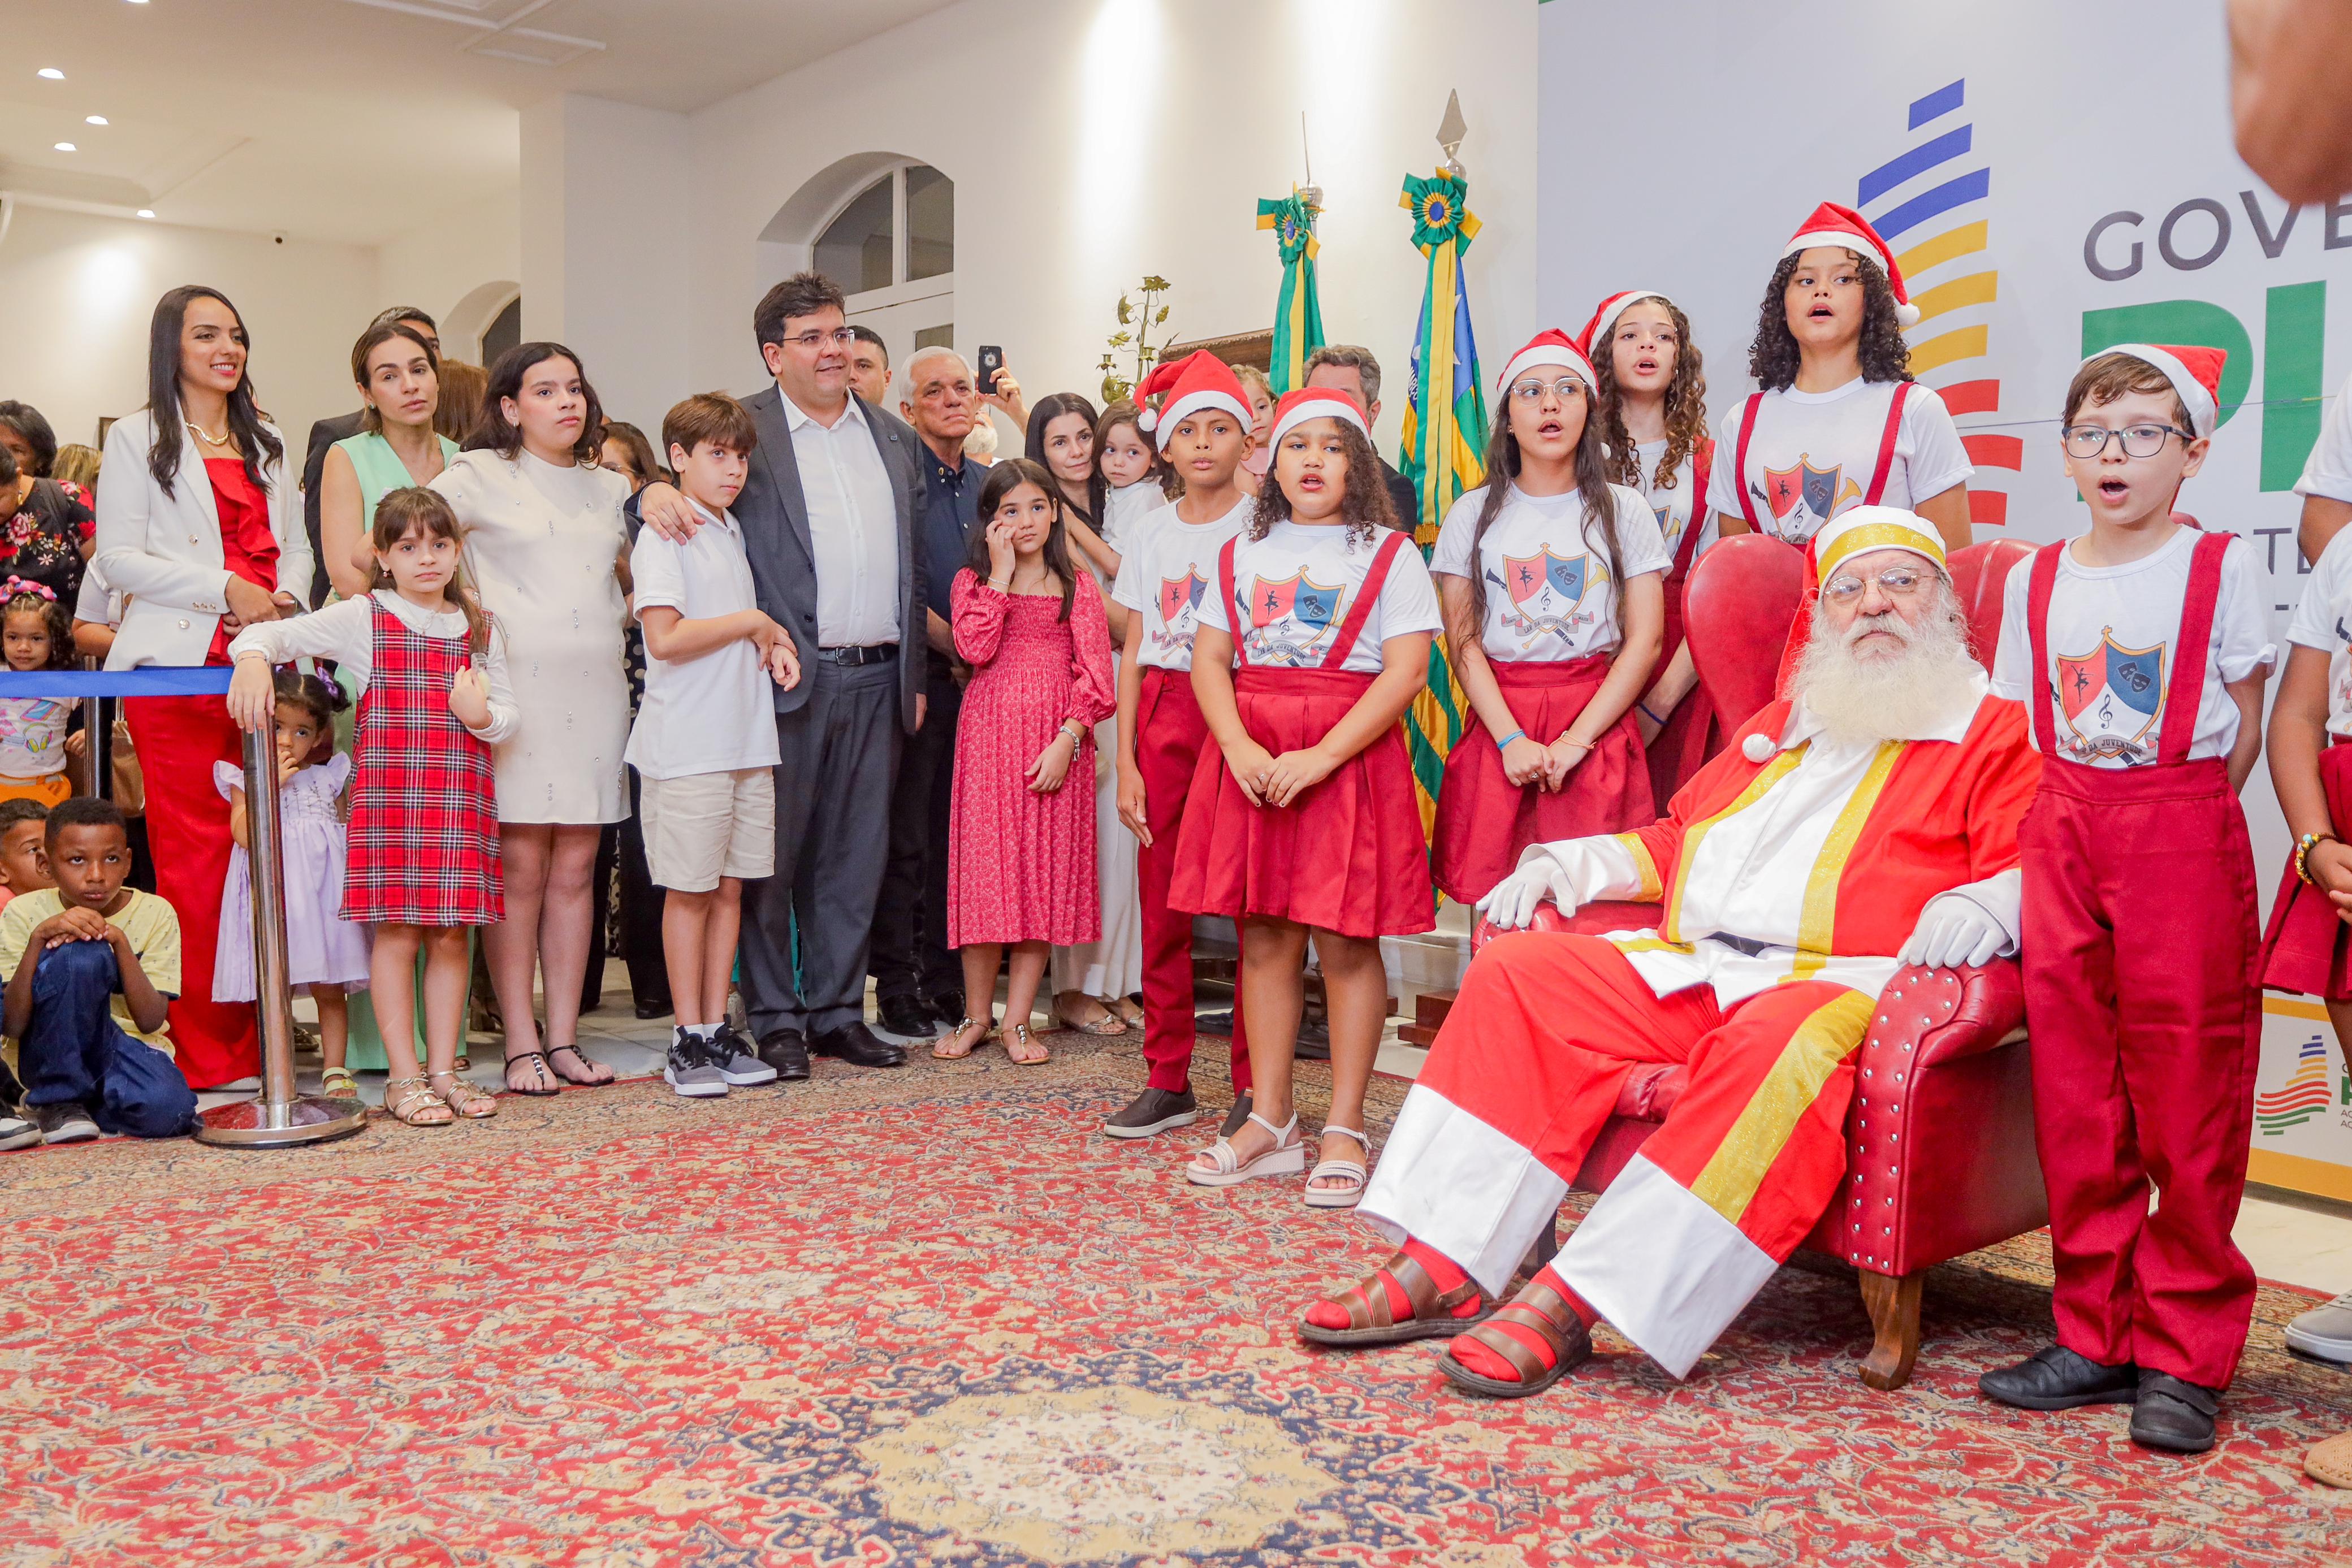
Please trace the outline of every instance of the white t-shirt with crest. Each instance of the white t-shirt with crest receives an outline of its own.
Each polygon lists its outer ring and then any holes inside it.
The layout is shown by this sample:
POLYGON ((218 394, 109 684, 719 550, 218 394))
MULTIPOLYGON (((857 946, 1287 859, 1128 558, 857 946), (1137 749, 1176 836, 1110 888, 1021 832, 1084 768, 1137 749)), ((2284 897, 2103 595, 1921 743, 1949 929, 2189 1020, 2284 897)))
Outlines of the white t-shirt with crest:
POLYGON ((1618 612, 1622 580, 1667 570, 1672 560, 1649 503, 1633 489, 1612 485, 1618 562, 1612 574, 1601 523, 1586 512, 1579 491, 1537 497, 1512 487, 1472 559, 1479 516, 1487 499, 1487 486, 1466 492, 1449 508, 1430 562, 1431 572, 1486 583, 1481 644, 1490 661, 1552 663, 1612 653, 1622 640, 1618 612))
POLYGON ((1256 502, 1246 494, 1227 514, 1212 522, 1195 525, 1183 522, 1175 505, 1165 503, 1135 517, 1119 541, 1120 568, 1111 592, 1114 601, 1142 616, 1144 630, 1139 655, 1142 666, 1189 672, 1201 605, 1214 595, 1218 554, 1225 541, 1241 534, 1256 502))
MULTIPOLYGON (((1241 643, 1249 664, 1269 668, 1324 668, 1334 640, 1354 609, 1382 542, 1394 535, 1381 529, 1366 543, 1351 543, 1349 528, 1338 525, 1304 525, 1288 519, 1276 524, 1262 540, 1239 539, 1234 548, 1234 596, 1243 603, 1241 643)), ((1438 630, 1442 623, 1438 599, 1428 568, 1409 538, 1394 556, 1378 598, 1340 668, 1374 674, 1382 668, 1382 643, 1390 637, 1438 630)), ((1198 624, 1231 632, 1237 618, 1215 583, 1216 569, 1212 562, 1212 587, 1200 604, 1198 624)))

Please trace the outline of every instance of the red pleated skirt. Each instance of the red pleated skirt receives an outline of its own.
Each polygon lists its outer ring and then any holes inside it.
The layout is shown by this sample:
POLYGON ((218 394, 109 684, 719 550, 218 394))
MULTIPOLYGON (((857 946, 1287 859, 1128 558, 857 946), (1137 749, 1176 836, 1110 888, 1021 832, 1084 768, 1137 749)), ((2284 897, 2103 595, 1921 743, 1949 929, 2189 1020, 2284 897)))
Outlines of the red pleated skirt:
MULTIPOLYGON (((1538 782, 1518 787, 1507 781, 1499 749, 1474 708, 1465 732, 1448 755, 1437 806, 1433 855, 1437 886, 1451 899, 1473 904, 1513 870, 1526 846, 1571 838, 1623 831, 1651 823, 1656 817, 1647 759, 1630 708, 1596 742, 1559 791, 1546 790, 1538 782)), ((1557 663, 1494 663, 1489 665, 1517 723, 1530 739, 1546 745, 1566 731, 1594 696, 1609 674, 1610 658, 1598 655, 1557 663)))
MULTIPOLYGON (((2296 875, 2290 854, 2265 935, 2261 957, 2261 979, 2263 986, 2315 996, 2329 1001, 2352 1000, 2352 926, 2347 926, 2323 888, 2303 883, 2296 875)), ((2352 746, 2337 740, 2320 754, 2319 771, 2332 822, 2339 833, 2352 823, 2352 746)))
MULTIPOLYGON (((1206 746, 1194 773, 1180 833, 1169 903, 1177 910, 1231 917, 1272 916, 1357 939, 1425 932, 1435 924, 1434 901, 1405 739, 1398 724, 1286 807, 1254 805, 1227 770, 1220 747, 1206 746)), ((1273 756, 1310 747, 1321 740, 1370 686, 1373 676, 1349 671, 1243 669, 1234 676, 1239 716, 1251 736, 1273 756)))

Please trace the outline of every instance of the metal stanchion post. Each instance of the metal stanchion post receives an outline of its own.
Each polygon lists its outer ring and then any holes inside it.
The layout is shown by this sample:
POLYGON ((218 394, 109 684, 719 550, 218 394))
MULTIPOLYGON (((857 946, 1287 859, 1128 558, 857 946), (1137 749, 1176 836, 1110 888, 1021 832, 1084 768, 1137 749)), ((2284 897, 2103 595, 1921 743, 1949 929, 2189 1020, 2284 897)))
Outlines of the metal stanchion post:
POLYGON ((359 1101, 298 1095, 295 1083, 275 745, 268 727, 244 734, 244 758, 263 1066, 261 1096, 253 1101, 223 1105, 204 1113, 195 1135, 201 1142, 247 1146, 274 1147, 320 1142, 359 1131, 365 1124, 366 1107, 359 1101))

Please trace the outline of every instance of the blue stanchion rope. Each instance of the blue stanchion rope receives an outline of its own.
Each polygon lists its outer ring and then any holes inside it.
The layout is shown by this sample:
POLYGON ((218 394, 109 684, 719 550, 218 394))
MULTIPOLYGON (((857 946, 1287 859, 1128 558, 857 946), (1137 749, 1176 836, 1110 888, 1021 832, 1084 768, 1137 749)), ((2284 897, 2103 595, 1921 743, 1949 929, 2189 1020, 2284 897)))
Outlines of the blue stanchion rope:
POLYGON ((234 677, 234 667, 218 665, 183 667, 146 665, 124 670, 94 672, 54 670, 23 672, 0 669, 0 698, 131 697, 226 695, 234 677))

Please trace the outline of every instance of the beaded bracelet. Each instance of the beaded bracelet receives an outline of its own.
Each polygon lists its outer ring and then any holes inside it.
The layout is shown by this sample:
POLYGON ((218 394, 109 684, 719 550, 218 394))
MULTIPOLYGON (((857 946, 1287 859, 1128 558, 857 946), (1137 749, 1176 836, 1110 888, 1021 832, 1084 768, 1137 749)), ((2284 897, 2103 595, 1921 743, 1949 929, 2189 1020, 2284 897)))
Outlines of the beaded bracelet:
POLYGON ((2323 841, 2340 841, 2333 832, 2309 832, 2300 836, 2295 848, 2293 863, 2295 876, 2304 883, 2315 885, 2315 879, 2308 873, 2305 862, 2308 852, 2323 841))

